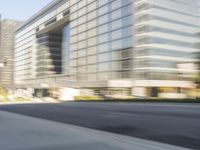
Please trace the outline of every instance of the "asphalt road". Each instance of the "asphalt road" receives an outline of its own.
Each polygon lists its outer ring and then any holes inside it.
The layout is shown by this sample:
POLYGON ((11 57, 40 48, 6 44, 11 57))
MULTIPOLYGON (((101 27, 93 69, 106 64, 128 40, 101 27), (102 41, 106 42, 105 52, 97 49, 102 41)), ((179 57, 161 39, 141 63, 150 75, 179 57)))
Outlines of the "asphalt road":
POLYGON ((200 150, 200 104, 178 104, 144 103, 112 103, 78 102, 74 103, 70 102, 71 103, 57 104, 37 104, 15 105, 8 105, 0 106, 0 110, 18 113, 30 116, 76 125, 89 128, 112 132, 139 138, 170 144, 200 150))

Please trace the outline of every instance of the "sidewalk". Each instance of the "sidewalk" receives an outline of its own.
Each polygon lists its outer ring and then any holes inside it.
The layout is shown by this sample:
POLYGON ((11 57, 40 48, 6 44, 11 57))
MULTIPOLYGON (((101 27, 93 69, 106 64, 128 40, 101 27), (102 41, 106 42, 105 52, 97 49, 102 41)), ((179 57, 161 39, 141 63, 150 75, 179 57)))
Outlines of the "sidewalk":
POLYGON ((39 103, 37 104, 44 103, 59 103, 59 101, 54 100, 53 102, 52 100, 50 101, 37 98, 36 100, 36 98, 31 101, 11 101, 1 102, 0 100, 0 105, 8 105, 12 104, 10 105, 15 104, 36 104, 39 103))
POLYGON ((39 104, 42 103, 40 104, 45 103, 58 103, 56 102, 44 102, 46 101, 38 102, 31 101, 27 102, 17 102, 11 101, 9 102, 0 102, 0 105, 11 105, 15 104, 13 105, 22 104, 39 104))
POLYGON ((139 139, 99 131, 70 125, 39 119, 7 112, 0 111, 0 149, 3 150, 186 150, 186 149, 178 147, 139 139))

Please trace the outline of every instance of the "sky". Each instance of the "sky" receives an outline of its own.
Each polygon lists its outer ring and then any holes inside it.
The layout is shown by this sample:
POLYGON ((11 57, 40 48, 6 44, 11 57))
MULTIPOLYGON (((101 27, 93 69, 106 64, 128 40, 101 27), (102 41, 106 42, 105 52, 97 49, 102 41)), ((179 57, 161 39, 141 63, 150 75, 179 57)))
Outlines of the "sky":
POLYGON ((53 0, 0 0, 0 14, 1 14, 3 19, 12 19, 21 21, 25 21, 26 20, 47 4, 53 0))

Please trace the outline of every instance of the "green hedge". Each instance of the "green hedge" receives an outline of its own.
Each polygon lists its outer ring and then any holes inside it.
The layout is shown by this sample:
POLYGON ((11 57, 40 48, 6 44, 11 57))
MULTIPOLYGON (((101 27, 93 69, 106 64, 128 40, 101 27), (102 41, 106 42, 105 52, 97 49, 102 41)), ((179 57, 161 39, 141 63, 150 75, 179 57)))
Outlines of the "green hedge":
POLYGON ((74 99, 77 100, 102 100, 102 98, 98 96, 75 96, 74 99))
POLYGON ((0 100, 4 101, 7 101, 8 100, 7 95, 8 94, 6 89, 0 86, 0 96, 4 98, 0 100))
POLYGON ((15 97, 14 100, 18 102, 24 102, 31 101, 31 99, 22 97, 15 97))

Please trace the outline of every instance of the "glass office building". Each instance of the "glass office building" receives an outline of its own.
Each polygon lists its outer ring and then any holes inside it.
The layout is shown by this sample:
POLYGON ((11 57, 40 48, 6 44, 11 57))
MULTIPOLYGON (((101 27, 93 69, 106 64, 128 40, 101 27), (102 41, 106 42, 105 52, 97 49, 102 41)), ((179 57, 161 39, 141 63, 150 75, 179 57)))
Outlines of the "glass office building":
POLYGON ((15 31, 19 26, 21 23, 21 22, 13 20, 3 19, 4 20, 0 20, 0 61, 1 65, 3 63, 4 66, 0 67, 0 86, 2 86, 10 89, 13 88, 13 63, 14 45, 14 41, 15 31))
POLYGON ((191 63, 195 61, 192 53, 199 51, 196 44, 198 40, 196 36, 199 29, 198 9, 198 0, 191 2, 187 0, 163 0, 165 1, 157 0, 150 0, 142 1, 143 0, 135 2, 135 59, 135 66, 134 70, 136 78, 140 80, 135 81, 135 87, 143 85, 143 87, 148 87, 147 93, 153 93, 150 91, 159 91, 158 87, 172 87, 179 92, 180 88, 190 88, 195 87, 184 81, 190 80, 183 77, 189 68, 179 68, 180 64, 186 64, 191 63))
POLYGON ((104 91, 123 91, 125 88, 128 94, 137 95, 138 89, 142 90, 143 95, 148 95, 148 89, 171 86, 180 87, 190 86, 191 82, 187 81, 181 82, 176 80, 179 69, 177 68, 178 64, 195 61, 191 53, 199 50, 194 46, 197 41, 196 34, 198 30, 198 0, 194 0, 192 3, 187 0, 58 0, 52 2, 41 10, 31 18, 17 30, 15 40, 15 81, 17 85, 35 88, 41 88, 41 83, 48 85, 48 88, 68 87, 92 89, 99 92, 104 91), (167 85, 166 80, 172 83, 167 85))

